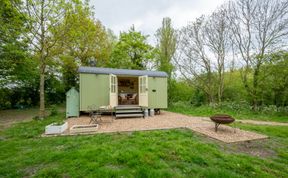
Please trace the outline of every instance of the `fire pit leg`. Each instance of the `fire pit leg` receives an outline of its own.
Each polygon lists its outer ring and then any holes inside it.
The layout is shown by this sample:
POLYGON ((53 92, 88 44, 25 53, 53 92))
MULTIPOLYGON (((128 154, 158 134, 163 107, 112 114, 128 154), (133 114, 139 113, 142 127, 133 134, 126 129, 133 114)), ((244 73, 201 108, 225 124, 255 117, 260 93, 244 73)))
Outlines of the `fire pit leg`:
POLYGON ((220 124, 221 123, 215 123, 215 132, 217 132, 218 128, 220 124))

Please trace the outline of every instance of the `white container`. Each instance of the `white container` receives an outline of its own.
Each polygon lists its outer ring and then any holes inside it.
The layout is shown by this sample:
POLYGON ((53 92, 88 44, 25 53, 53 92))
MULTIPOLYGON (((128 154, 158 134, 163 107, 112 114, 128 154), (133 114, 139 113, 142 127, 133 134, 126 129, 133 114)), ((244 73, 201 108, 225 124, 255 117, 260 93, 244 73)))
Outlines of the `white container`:
POLYGON ((154 109, 150 109, 150 113, 149 113, 152 118, 155 114, 154 111, 154 109))
POLYGON ((45 127, 45 134, 59 134, 64 132, 68 127, 68 123, 66 121, 64 124, 60 125, 56 125, 56 123, 53 123, 45 127))
POLYGON ((148 117, 148 109, 145 109, 144 112, 144 118, 148 117))

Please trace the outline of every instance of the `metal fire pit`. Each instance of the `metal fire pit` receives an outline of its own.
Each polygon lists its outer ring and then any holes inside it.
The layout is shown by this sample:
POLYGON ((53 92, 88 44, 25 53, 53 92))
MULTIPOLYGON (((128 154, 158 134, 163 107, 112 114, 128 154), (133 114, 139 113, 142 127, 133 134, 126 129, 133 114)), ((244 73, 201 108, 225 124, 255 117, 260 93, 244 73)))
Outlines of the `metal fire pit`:
POLYGON ((221 114, 216 114, 218 115, 214 115, 209 118, 215 123, 215 132, 217 132, 218 128, 220 125, 221 124, 229 124, 235 121, 236 120, 229 115, 221 114))

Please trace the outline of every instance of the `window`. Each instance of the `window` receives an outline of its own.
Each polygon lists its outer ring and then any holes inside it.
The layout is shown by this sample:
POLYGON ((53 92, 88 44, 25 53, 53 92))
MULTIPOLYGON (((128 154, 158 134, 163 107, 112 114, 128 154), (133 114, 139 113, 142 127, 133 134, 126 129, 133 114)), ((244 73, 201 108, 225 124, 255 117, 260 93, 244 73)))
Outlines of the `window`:
POLYGON ((117 83, 116 80, 116 76, 112 76, 112 74, 110 79, 111 81, 110 80, 111 84, 110 82, 111 87, 110 85, 111 91, 111 93, 116 93, 117 85, 116 87, 117 83))
POLYGON ((139 85, 140 93, 144 93, 142 91, 142 77, 140 77, 139 85))
POLYGON ((139 85, 140 91, 140 93, 145 93, 146 91, 146 77, 140 77, 139 85))

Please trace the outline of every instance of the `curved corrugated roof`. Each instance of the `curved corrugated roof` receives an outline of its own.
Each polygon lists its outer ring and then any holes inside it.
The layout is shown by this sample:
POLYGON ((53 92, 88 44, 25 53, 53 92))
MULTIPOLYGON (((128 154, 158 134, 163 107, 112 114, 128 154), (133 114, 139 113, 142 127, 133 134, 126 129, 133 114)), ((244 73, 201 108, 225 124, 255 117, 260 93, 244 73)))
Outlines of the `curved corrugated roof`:
POLYGON ((141 76, 145 75, 153 77, 168 77, 167 73, 166 72, 158 71, 137 70, 125 69, 104 68, 94 67, 88 67, 80 66, 78 70, 79 73, 85 73, 102 74, 109 74, 120 75, 137 76, 141 76))

